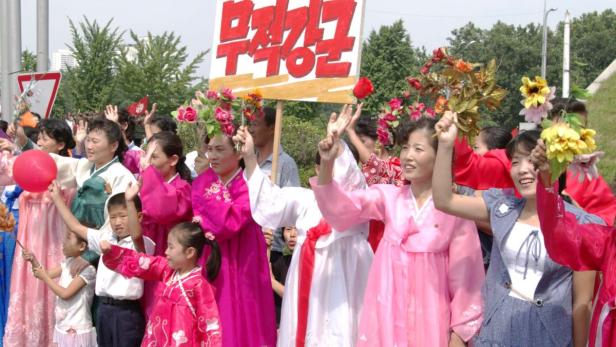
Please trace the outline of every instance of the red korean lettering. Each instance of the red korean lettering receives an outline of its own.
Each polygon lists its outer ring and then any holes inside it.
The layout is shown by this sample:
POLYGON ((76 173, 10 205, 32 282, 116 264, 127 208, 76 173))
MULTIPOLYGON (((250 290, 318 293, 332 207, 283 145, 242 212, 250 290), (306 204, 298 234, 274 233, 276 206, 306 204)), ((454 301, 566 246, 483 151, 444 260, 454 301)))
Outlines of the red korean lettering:
POLYGON ((306 27, 307 19, 308 8, 304 7, 302 7, 289 11, 285 19, 285 31, 289 29, 289 32, 282 47, 282 58, 286 59, 287 57, 296 45, 301 35, 306 27))
POLYGON ((258 49, 268 47, 271 41, 269 31, 270 27, 272 24, 274 16, 274 6, 267 6, 269 7, 260 8, 254 11, 252 17, 252 29, 256 30, 254 35, 250 43, 249 48, 249 53, 252 57, 258 49))
POLYGON ((221 21, 220 42, 225 42, 247 38, 249 30, 249 25, 253 7, 253 2, 249 0, 244 0, 239 2, 231 1, 227 1, 223 4, 221 21), (234 21, 238 22, 234 26, 234 21))
POLYGON ((283 40, 285 20, 288 8, 288 0, 277 0, 275 5, 274 16, 272 23, 269 30, 270 36, 270 40, 272 45, 277 45, 281 44, 283 40))
POLYGON ((308 48, 304 47, 297 47, 290 53, 286 60, 286 66, 288 71, 290 75, 296 78, 301 78, 309 74, 313 69, 315 62, 315 56, 313 51, 308 48))
POLYGON ((242 40, 244 41, 239 41, 222 44, 218 45, 217 50, 217 58, 221 58, 226 57, 226 62, 225 75, 235 75, 237 72, 238 56, 247 53, 248 48, 249 40, 242 40))
POLYGON ((271 76, 278 75, 280 70, 281 50, 281 46, 274 46, 272 47, 267 47, 259 50, 255 52, 254 57, 254 62, 258 62, 267 60, 267 65, 266 76, 271 76))
POLYGON ((324 30, 320 26, 322 0, 310 0, 308 11, 308 16, 304 39, 304 47, 312 46, 317 42, 322 39, 324 30))
POLYGON ((349 36, 350 28, 354 14, 356 3, 354 0, 334 0, 323 3, 322 14, 322 22, 324 23, 336 20, 336 30, 333 38, 317 42, 315 51, 319 56, 317 60, 316 73, 316 78, 329 77, 348 77, 351 66, 351 62, 337 62, 342 58, 342 53, 352 51, 356 38, 349 36), (327 54, 324 56, 320 55, 327 54))

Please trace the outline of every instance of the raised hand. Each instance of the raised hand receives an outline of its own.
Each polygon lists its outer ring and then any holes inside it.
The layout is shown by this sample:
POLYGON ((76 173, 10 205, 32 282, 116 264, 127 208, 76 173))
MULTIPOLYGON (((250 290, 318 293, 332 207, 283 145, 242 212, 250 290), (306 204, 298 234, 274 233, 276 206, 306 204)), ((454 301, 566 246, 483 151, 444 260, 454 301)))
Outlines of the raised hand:
POLYGON ((352 105, 344 105, 341 110, 339 114, 333 113, 331 115, 327 127, 327 134, 332 135, 335 133, 340 136, 346 129, 348 125, 351 121, 352 115, 352 105))
POLYGON ((355 112, 351 118, 346 128, 347 133, 348 132, 355 132, 355 130, 357 122, 361 116, 361 112, 363 107, 363 103, 360 103, 357 107, 355 112))
POLYGON ((136 183, 130 182, 128 187, 125 192, 125 197, 126 201, 134 201, 135 199, 138 195, 143 184, 143 180, 140 176, 136 183))
POLYGON ((157 103, 154 103, 151 108, 150 111, 146 111, 146 113, 144 119, 144 124, 147 124, 148 122, 152 117, 155 113, 157 109, 157 103))
POLYGON ((140 160, 140 164, 141 170, 145 170, 150 164, 151 158, 156 149, 158 145, 156 141, 155 141, 148 144, 148 148, 146 153, 145 156, 141 156, 140 160))
POLYGON ((111 250, 111 245, 108 241, 104 240, 103 240, 98 244, 100 245, 101 253, 105 254, 111 250))
POLYGON ((48 191, 52 200, 53 201, 57 201, 62 200, 61 189, 57 181, 53 181, 48 188, 48 191))
POLYGON ((548 161, 546 154, 546 148, 543 140, 539 139, 535 147, 531 152, 530 159, 533 164, 537 170, 541 172, 545 172, 549 173, 550 169, 548 161))
POLYGON ((339 150, 339 133, 334 133, 332 134, 328 134, 326 138, 320 141, 318 145, 318 150, 322 161, 333 162, 336 158, 338 154, 339 150))
POLYGON ((76 143, 78 144, 82 144, 85 140, 87 133, 87 123, 84 119, 80 119, 77 123, 74 138, 76 143))
POLYGON ((439 120, 435 126, 436 133, 438 137, 439 141, 439 145, 453 146, 455 140, 457 136, 457 126, 455 125, 457 122, 457 114, 450 111, 446 111, 442 118, 439 120))
POLYGON ((104 113, 106 118, 111 121, 118 123, 119 118, 118 111, 118 107, 114 105, 107 105, 105 110, 104 113))
POLYGON ((253 138, 249 132, 247 126, 241 126, 238 130, 235 136, 233 136, 233 141, 236 143, 241 145, 240 151, 244 158, 256 155, 255 154, 253 138))

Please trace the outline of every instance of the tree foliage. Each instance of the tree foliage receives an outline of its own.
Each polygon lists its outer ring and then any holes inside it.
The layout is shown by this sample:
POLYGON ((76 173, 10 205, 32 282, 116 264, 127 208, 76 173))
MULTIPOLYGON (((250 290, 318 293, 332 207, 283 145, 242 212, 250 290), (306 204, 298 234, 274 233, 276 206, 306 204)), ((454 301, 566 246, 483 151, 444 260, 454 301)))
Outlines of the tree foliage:
POLYGON ((90 21, 84 16, 84 20, 77 25, 69 19, 70 28, 73 42, 68 47, 74 56, 77 63, 76 67, 68 68, 68 73, 63 82, 66 86, 65 91, 72 102, 73 111, 100 111, 108 104, 112 103, 116 84, 114 63, 120 50, 122 35, 118 28, 112 28, 110 19, 103 27, 95 21, 90 21))
POLYGON ((131 31, 132 45, 122 47, 121 52, 117 57, 117 67, 118 97, 121 104, 129 104, 147 95, 152 102, 158 103, 158 110, 164 114, 168 114, 191 97, 195 89, 193 83, 197 78, 197 69, 207 52, 198 53, 192 60, 188 61, 187 47, 181 45, 180 38, 173 33, 166 32, 161 35, 154 35, 148 32, 147 37, 140 39, 137 34, 131 31))
POLYGON ((37 67, 37 56, 32 52, 28 50, 26 50, 22 52, 21 64, 21 70, 24 72, 35 72, 37 67))
POLYGON ((392 98, 400 95, 406 86, 406 77, 418 73, 426 54, 421 50, 412 47, 410 37, 405 28, 402 21, 398 20, 390 26, 381 26, 378 31, 373 30, 363 45, 361 61, 361 75, 369 78, 375 87, 374 93, 364 101, 364 110, 373 114, 377 114, 385 103, 392 98))

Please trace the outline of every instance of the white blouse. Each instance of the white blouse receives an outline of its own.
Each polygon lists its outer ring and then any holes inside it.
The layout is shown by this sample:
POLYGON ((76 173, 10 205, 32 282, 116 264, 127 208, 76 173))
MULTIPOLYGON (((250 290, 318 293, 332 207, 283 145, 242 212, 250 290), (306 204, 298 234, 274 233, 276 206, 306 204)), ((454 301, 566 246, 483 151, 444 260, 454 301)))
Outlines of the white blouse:
POLYGON ((535 291, 543 274, 547 252, 545 248, 544 239, 539 227, 523 223, 517 222, 505 240, 505 244, 503 248, 503 259, 507 267, 511 280, 511 287, 510 296, 518 299, 530 301, 534 300, 535 291))
MULTIPOLYGON (((96 275, 96 271, 94 267, 90 265, 80 272, 78 276, 82 278, 86 284, 74 296, 67 300, 62 299, 58 297, 56 300, 55 312, 56 324, 56 328, 63 332, 73 329, 78 332, 92 328, 91 306, 94 295, 94 291, 96 275)), ((70 266, 74 258, 67 258, 61 262, 61 273, 59 281, 60 286, 67 288, 74 279, 70 273, 70 266)))

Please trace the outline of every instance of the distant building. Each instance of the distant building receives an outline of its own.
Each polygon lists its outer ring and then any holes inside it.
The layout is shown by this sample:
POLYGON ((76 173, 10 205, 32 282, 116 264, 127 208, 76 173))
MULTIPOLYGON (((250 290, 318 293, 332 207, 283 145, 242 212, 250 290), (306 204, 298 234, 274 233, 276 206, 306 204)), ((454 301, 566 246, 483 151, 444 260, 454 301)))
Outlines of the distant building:
POLYGON ((74 67, 78 65, 76 59, 69 50, 64 49, 60 49, 52 53, 51 66, 51 71, 63 71, 67 70, 67 67, 74 67))

